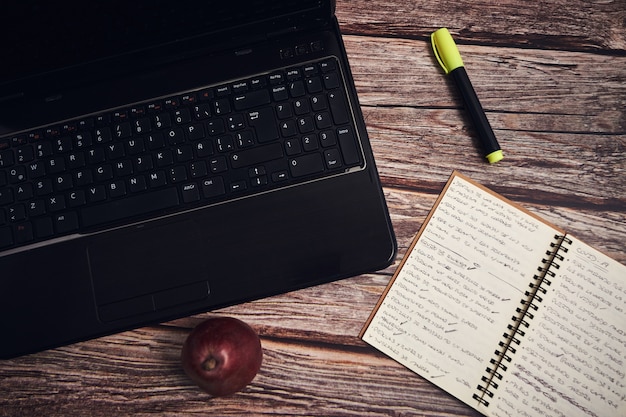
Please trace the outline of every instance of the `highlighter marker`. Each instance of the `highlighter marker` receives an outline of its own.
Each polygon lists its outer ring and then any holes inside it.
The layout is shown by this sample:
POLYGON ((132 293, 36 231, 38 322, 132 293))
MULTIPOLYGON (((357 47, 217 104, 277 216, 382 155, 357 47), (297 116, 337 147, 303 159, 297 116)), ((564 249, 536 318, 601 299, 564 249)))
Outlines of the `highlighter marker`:
POLYGON ((435 56, 444 71, 452 77, 460 92, 466 108, 469 113, 475 128, 484 148, 486 159, 491 163, 495 163, 503 159, 503 154, 488 120, 470 81, 466 71, 461 57, 457 47, 449 32, 446 28, 442 28, 431 34, 431 42, 435 56))

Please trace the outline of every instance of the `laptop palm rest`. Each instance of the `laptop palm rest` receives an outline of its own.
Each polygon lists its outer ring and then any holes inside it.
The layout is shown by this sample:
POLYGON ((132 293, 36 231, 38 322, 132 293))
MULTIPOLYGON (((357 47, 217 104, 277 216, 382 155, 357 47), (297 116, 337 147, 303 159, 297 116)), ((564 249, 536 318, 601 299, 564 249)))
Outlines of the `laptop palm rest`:
POLYGON ((204 261, 206 248, 195 222, 191 220, 155 226, 142 226, 131 230, 114 232, 112 237, 89 244, 87 250, 91 275, 100 321, 109 322, 163 310, 179 305, 201 300, 209 297, 208 268, 204 261))

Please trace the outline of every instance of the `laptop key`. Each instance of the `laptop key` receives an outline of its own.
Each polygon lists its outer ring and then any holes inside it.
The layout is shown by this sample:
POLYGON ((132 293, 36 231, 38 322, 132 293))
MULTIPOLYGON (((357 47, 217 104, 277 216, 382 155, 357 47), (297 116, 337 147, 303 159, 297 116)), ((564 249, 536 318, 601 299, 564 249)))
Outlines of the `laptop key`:
POLYGON ((68 212, 60 214, 54 216, 53 221, 56 229, 58 233, 65 233, 77 230, 79 228, 78 215, 74 212, 68 212))
POLYGON ((232 165, 235 169, 248 166, 261 164, 265 162, 283 157, 283 153, 282 146, 277 142, 271 144, 245 150, 232 154, 230 158, 232 165))
POLYGON ((356 140, 353 133, 351 128, 347 127, 337 130, 337 135, 345 163, 348 165, 358 164, 360 160, 359 156, 359 152, 356 146, 356 140))
POLYGON ((25 243, 34 239, 32 224, 27 222, 16 225, 14 229, 16 242, 19 243, 25 243))
POLYGON ((217 197, 226 193, 225 188, 223 181, 221 177, 215 177, 213 178, 207 179, 202 182, 202 192, 204 197, 207 198, 217 197))
POLYGON ((20 221, 25 220, 27 216, 26 213, 26 209, 24 205, 20 204, 9 207, 7 211, 9 220, 12 222, 16 222, 20 221))
POLYGON ((132 217, 177 206, 179 202, 178 190, 174 187, 168 187, 160 190, 137 195, 91 207, 84 208, 81 212, 82 222, 84 227, 89 227, 132 217))
POLYGON ((54 233, 52 218, 44 217, 42 218, 38 218, 33 221, 34 225, 35 234, 37 238, 45 238, 53 235, 54 233))
POLYGON ((317 152, 313 154, 309 154, 299 157, 290 159, 289 164, 290 169, 293 177, 299 177, 314 174, 320 172, 324 170, 324 164, 321 157, 317 152))
POLYGON ((269 104, 270 102, 270 97, 269 92, 265 89, 261 89, 263 90, 258 90, 239 95, 234 97, 234 106, 237 111, 247 110, 251 108, 269 104))
POLYGON ((356 140, 353 132, 350 127, 347 127, 338 129, 337 134, 342 153, 346 164, 350 165, 359 163, 360 159, 358 150, 356 146, 356 140))
POLYGON ((200 194, 198 186, 196 183, 190 183, 182 186, 181 188, 183 200, 186 204, 187 203, 195 202, 200 200, 200 194))
POLYGON ((6 189, 0 189, 0 206, 8 204, 14 202, 14 198, 12 189, 8 188, 4 188, 6 189))
POLYGON ((269 142, 279 138, 279 134, 277 128, 274 110, 270 107, 266 107, 258 110, 248 112, 247 117, 249 124, 255 129, 258 142, 261 143, 269 142))
POLYGON ((334 148, 325 151, 324 156, 326 163, 327 169, 333 169, 340 168, 342 165, 341 159, 341 155, 338 149, 334 148))
POLYGON ((0 248, 6 247, 11 245, 14 243, 13 239, 13 235, 11 227, 0 227, 0 248))
POLYGON ((336 92, 331 92, 328 96, 328 100, 333 118, 336 124, 343 124, 348 122, 349 120, 346 103, 346 101, 342 93, 336 92))

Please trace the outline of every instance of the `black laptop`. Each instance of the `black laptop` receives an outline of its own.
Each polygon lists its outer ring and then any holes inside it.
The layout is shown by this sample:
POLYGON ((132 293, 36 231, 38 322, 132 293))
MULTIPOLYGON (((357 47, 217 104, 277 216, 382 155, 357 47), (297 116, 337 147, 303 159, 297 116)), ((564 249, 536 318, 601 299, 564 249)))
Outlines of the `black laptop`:
POLYGON ((396 252, 395 240, 331 0, 59 1, 15 1, 3 6, 0 27, 0 334, 0 357, 8 358, 373 271, 391 264, 396 252))

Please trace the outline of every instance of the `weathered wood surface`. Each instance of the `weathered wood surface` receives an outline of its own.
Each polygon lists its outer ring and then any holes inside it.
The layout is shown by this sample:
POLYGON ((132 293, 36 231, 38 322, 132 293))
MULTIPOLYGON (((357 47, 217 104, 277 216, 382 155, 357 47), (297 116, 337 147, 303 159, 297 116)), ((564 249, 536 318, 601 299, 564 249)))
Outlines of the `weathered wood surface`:
MULTIPOLYGON (((537 213, 626 264, 626 4, 624 0, 585 1, 458 1, 453 3, 428 0, 418 2, 358 0, 338 0, 337 11, 365 116, 402 256, 453 169, 457 169, 537 213), (427 41, 430 32, 446 25, 457 38, 469 74, 507 157, 494 167, 485 163, 453 86, 436 66, 427 41)), ((213 312, 243 318, 260 332, 265 355, 260 375, 241 393, 225 399, 212 399, 200 392, 184 375, 179 365, 180 345, 191 328, 210 314, 190 317, 0 363, 0 416, 218 415, 335 416, 477 416, 471 409, 365 345, 356 336, 398 263, 385 270, 213 312)))
POLYGON ((626 19, 626 5, 623 0, 580 0, 566 1, 562 0, 548 1, 534 0, 521 3, 514 0, 488 0, 445 2, 431 1, 411 1, 393 0, 385 2, 367 0, 339 1, 337 7, 337 14, 345 34, 352 34, 417 39, 425 39, 433 31, 441 27, 449 27, 455 35, 456 42, 539 49, 585 51, 622 55, 626 53, 626 38, 624 34, 624 23, 626 19))

